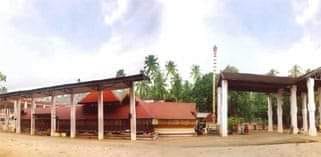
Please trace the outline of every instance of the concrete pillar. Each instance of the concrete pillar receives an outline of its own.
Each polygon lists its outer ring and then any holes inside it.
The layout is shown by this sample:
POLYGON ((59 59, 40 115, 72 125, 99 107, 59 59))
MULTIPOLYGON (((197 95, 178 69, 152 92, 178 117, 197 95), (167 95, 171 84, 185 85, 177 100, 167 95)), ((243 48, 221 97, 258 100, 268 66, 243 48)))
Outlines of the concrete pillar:
POLYGON ((16 133, 21 133, 21 99, 19 98, 16 104, 16 133))
POLYGON ((13 110, 14 122, 14 129, 18 128, 17 127, 17 102, 15 99, 13 102, 14 112, 13 110))
POLYGON ((31 107, 31 125, 30 134, 33 135, 35 134, 35 115, 36 105, 35 100, 33 97, 31 101, 32 102, 31 107))
POLYGON ((76 95, 72 94, 70 96, 70 105, 71 103, 70 112, 70 136, 71 138, 75 138, 76 134, 76 105, 75 96, 76 95))
POLYGON ((293 134, 297 134, 298 133, 297 120, 297 86, 295 85, 294 84, 291 88, 290 104, 291 120, 291 125, 293 130, 293 134))
POLYGON ((314 87, 314 79, 312 78, 308 78, 307 82, 308 96, 308 103, 309 119, 309 131, 308 131, 310 136, 316 136, 317 134, 315 124, 315 104, 314 87))
POLYGON ((100 89, 98 92, 98 102, 97 100, 98 104, 98 140, 103 140, 104 138, 104 108, 103 104, 104 106, 104 101, 103 90, 100 89))
POLYGON ((9 108, 6 108, 6 113, 5 126, 5 130, 8 131, 9 130, 9 126, 10 114, 9 108))
POLYGON ((270 95, 269 94, 267 98, 268 106, 268 113, 267 111, 268 119, 268 132, 272 132, 273 130, 273 115, 272 104, 272 100, 270 95))
POLYGON ((221 87, 218 87, 217 90, 217 113, 216 111, 217 115, 217 125, 220 125, 221 123, 221 87))
POLYGON ((51 136, 54 136, 56 132, 56 96, 51 96, 51 136))
POLYGON ((283 133, 283 109, 282 110, 283 102, 283 96, 282 98, 283 91, 281 90, 279 90, 277 94, 277 130, 279 133, 283 133))
POLYGON ((318 88, 318 92, 319 106, 319 125, 321 125, 321 87, 318 88))
POLYGON ((304 133, 307 133, 308 131, 308 127, 307 112, 307 97, 306 93, 302 93, 301 95, 302 101, 302 111, 303 125, 303 129, 304 133))
POLYGON ((221 86, 222 90, 221 96, 222 100, 220 101, 222 101, 221 110, 221 130, 220 128, 221 132, 221 136, 223 137, 228 136, 228 81, 226 80, 222 80, 221 86))
POLYGON ((27 101, 24 101, 24 109, 25 111, 28 107, 27 101))
POLYGON ((135 98, 134 83, 131 84, 133 85, 129 88, 130 98, 130 124, 131 136, 131 140, 134 141, 136 140, 136 102, 135 98))

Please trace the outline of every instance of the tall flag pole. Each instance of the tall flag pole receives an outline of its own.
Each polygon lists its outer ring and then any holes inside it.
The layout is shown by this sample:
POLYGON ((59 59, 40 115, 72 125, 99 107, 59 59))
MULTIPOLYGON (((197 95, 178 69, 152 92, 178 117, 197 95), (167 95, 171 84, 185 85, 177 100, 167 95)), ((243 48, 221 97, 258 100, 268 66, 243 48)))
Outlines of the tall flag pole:
POLYGON ((215 103, 217 102, 215 100, 216 96, 216 77, 217 61, 217 49, 218 49, 216 45, 214 45, 213 50, 213 88, 212 86, 213 90, 213 100, 212 104, 213 104, 212 108, 213 112, 213 122, 216 123, 216 119, 215 121, 216 116, 215 115, 216 107, 215 103))

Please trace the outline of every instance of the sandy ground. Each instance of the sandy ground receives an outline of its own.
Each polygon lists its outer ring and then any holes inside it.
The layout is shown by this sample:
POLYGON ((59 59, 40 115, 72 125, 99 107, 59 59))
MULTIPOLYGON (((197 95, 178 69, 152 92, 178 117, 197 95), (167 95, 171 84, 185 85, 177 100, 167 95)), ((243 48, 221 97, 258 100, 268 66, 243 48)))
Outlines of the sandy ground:
POLYGON ((0 157, 56 157, 60 156, 65 157, 87 157, 96 156, 94 157, 107 156, 126 157, 130 156, 149 157, 176 156, 193 157, 198 156, 203 157, 212 156, 219 157, 223 156, 240 157, 261 157, 266 156, 271 157, 294 156, 298 157, 303 156, 311 157, 316 156, 320 156, 321 152, 321 136, 311 138, 303 135, 293 135, 272 133, 254 133, 250 135, 231 136, 224 138, 215 136, 201 137, 178 137, 164 138, 154 141, 144 141, 140 140, 133 142, 126 140, 114 140, 108 139, 101 141, 90 139, 73 139, 58 137, 47 137, 23 135, 19 135, 11 133, 0 133, 0 157))

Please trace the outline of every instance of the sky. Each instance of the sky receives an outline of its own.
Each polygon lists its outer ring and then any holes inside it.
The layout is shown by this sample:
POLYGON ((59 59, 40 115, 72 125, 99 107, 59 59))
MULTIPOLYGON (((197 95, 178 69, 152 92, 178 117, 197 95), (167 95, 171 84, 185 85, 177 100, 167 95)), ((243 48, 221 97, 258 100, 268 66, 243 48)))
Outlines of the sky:
POLYGON ((85 0, 0 0, 0 71, 8 76, 5 85, 12 91, 75 82, 79 78, 83 81, 113 77, 118 69, 124 69, 127 75, 136 74, 144 67, 144 57, 151 54, 157 56, 162 66, 169 60, 173 60, 184 79, 189 79, 191 66, 195 64, 200 65, 202 73, 213 71, 213 46, 218 45, 218 66, 220 70, 229 65, 236 66, 241 72, 265 74, 272 68, 279 71, 281 75, 287 75, 290 68, 295 64, 300 65, 304 70, 308 68, 312 69, 321 66, 321 0, 226 0, 85 0))

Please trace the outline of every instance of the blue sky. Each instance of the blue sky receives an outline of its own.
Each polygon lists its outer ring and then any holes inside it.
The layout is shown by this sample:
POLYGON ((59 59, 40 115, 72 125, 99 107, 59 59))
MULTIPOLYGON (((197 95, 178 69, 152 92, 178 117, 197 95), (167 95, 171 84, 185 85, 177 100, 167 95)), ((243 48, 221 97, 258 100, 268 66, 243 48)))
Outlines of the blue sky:
POLYGON ((218 47, 218 59, 220 70, 227 65, 237 66, 241 72, 258 73, 265 73, 272 68, 278 69, 281 75, 287 75, 288 69, 295 64, 299 64, 303 69, 321 66, 319 59, 321 55, 320 43, 321 35, 321 0, 272 0, 268 1, 260 0, 227 0, 223 1, 215 0, 111 0, 57 0, 53 1, 45 0, 1 0, 0 5, 0 53, 1 57, 0 71, 8 75, 8 82, 6 83, 10 90, 25 89, 75 81, 79 78, 85 80, 112 77, 118 69, 124 68, 127 74, 137 74, 143 67, 143 60, 146 55, 151 54, 157 55, 162 64, 169 60, 175 61, 184 79, 188 79, 191 66, 196 63, 201 66, 202 72, 208 72, 212 70, 212 48, 215 43, 218 47))

